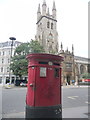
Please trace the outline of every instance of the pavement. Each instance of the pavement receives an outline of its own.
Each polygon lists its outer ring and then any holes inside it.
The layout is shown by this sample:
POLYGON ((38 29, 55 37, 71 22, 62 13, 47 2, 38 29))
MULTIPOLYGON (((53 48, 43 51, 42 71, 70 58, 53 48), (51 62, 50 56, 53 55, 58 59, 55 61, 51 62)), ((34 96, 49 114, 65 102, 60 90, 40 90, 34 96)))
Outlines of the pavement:
MULTIPOLYGON (((84 106, 80 107, 68 108, 62 109, 62 118, 88 118, 88 107, 84 106)), ((25 112, 21 112, 17 113, 15 113, 3 115, 2 114, 3 118, 25 118, 25 112)))

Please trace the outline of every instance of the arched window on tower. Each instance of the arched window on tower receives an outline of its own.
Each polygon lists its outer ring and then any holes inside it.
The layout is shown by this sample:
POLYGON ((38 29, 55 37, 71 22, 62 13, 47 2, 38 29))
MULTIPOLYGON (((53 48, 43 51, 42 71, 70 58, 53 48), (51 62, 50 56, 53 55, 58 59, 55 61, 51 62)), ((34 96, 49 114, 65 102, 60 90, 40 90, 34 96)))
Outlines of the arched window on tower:
POLYGON ((53 29, 53 23, 51 23, 51 29, 53 29))
POLYGON ((83 64, 82 66, 81 64, 80 69, 81 74, 83 74, 85 72, 85 68, 83 64))
POLYGON ((47 28, 51 27, 50 26, 50 22, 47 22, 47 28))

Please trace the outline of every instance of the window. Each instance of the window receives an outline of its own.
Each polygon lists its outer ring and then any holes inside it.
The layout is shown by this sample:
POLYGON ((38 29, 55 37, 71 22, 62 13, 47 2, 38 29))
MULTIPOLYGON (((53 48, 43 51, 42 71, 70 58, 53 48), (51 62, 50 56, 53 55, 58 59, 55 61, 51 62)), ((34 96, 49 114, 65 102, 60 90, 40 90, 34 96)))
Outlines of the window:
POLYGON ((2 83, 2 77, 0 77, 0 83, 2 83))
POLYGON ((10 81, 9 77, 6 77, 6 84, 10 82, 10 81))
POLYGON ((1 53, 0 51, 0 55, 1 57, 1 53))
POLYGON ((7 72, 9 72, 9 67, 7 67, 7 72))
POLYGON ((66 63, 66 68, 72 68, 72 64, 70 63, 66 63))
POLYGON ((10 56, 10 52, 9 50, 9 54, 10 56))
POLYGON ((40 67, 40 77, 46 77, 46 67, 40 67))
POLYGON ((8 63, 10 63, 10 59, 8 57, 8 63))
POLYGON ((4 56, 4 52, 3 50, 3 54, 4 56))
POLYGON ((1 67, 1 72, 3 72, 3 67, 1 67))
POLYGON ((4 59, 2 59, 2 63, 4 63, 4 59))
POLYGON ((51 23, 51 29, 53 29, 53 23, 51 23))
POLYGON ((47 28, 49 28, 50 24, 51 23, 47 22, 47 28))
POLYGON ((55 78, 59 77, 59 68, 55 68, 54 70, 54 74, 55 78))

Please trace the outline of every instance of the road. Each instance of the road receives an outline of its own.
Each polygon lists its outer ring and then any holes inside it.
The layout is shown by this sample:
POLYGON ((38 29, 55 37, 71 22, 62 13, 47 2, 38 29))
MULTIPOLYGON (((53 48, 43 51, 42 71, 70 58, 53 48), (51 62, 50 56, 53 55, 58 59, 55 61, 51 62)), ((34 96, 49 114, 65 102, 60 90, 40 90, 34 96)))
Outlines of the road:
MULTIPOLYGON (((88 109, 88 105, 90 105, 90 103, 88 101, 88 88, 86 87, 62 87, 62 104, 63 114, 63 118, 68 117, 70 118, 71 115, 71 118, 74 111, 75 112, 79 112, 73 117, 77 117, 76 118, 80 116, 80 117, 84 118, 83 117, 87 118, 88 116, 87 117, 88 109), (84 113, 82 116, 82 112, 84 113), (71 112, 72 114, 70 114, 71 112), (78 116, 77 115, 78 113, 78 116), (81 113, 81 116, 80 115, 81 113)), ((16 117, 14 118, 20 117, 21 114, 21 117, 24 117, 25 109, 25 102, 26 92, 27 88, 19 88, 15 87, 17 88, 7 89, 3 89, 2 92, 2 116, 3 118, 7 117, 11 118, 12 117, 16 117)))

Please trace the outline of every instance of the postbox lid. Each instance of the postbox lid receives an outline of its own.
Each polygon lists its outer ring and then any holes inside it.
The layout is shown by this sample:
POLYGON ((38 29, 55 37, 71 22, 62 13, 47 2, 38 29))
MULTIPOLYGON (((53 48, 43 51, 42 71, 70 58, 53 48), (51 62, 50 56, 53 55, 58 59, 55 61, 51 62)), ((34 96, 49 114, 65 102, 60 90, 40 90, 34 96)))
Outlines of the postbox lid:
POLYGON ((51 54, 41 53, 35 53, 31 54, 28 54, 26 57, 26 59, 30 60, 31 59, 42 59, 46 60, 44 59, 53 61, 55 60, 56 61, 60 61, 60 62, 64 60, 65 59, 61 56, 51 54))

